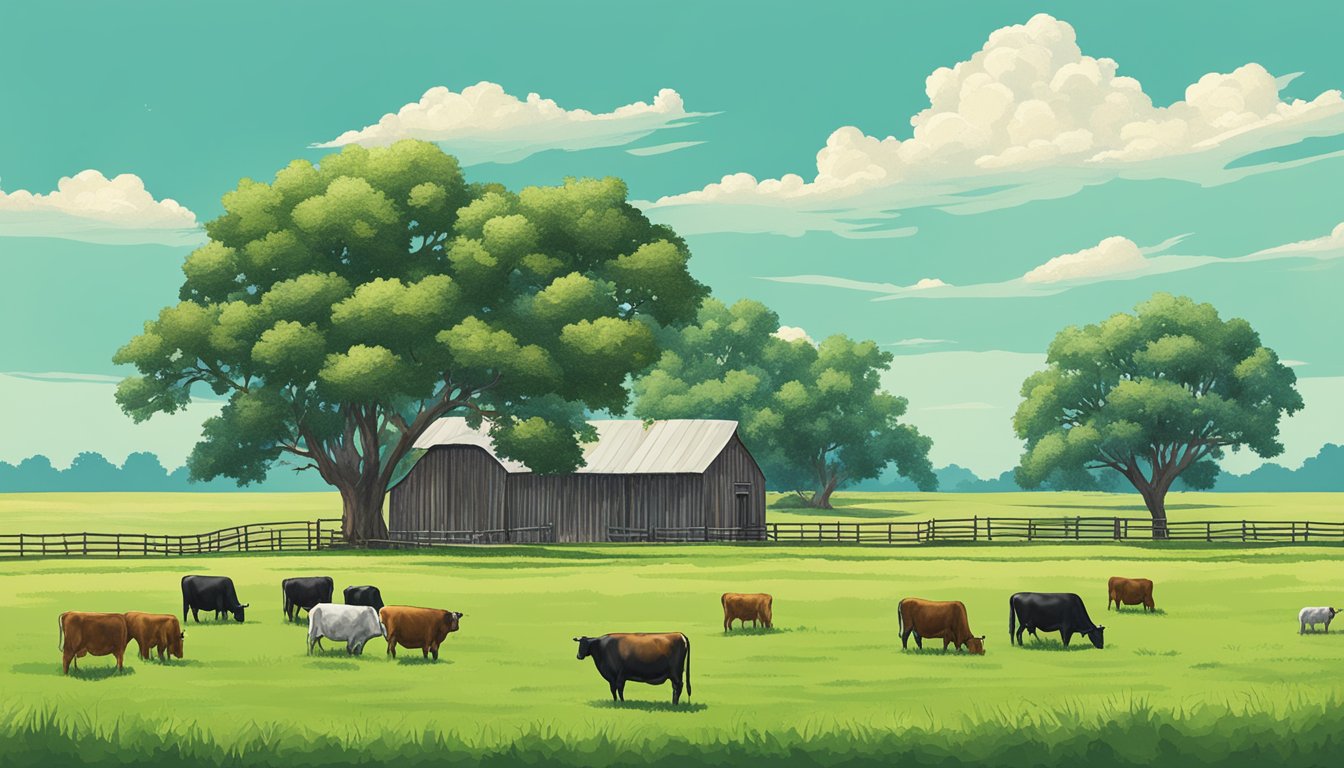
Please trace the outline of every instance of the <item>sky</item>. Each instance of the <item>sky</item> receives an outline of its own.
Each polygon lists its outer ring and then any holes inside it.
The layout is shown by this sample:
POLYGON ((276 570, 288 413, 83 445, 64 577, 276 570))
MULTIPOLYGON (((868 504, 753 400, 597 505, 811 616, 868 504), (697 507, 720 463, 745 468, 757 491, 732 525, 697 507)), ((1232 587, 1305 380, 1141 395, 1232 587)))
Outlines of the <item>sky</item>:
MULTIPOLYGON (((934 465, 957 463, 987 477, 1013 467, 1022 449, 1010 426, 1022 378, 1044 364, 1044 350, 1058 330, 1129 310, 1158 290, 1184 294, 1248 321, 1297 374, 1307 409, 1283 423, 1285 454, 1273 460, 1294 468, 1326 442, 1344 442, 1344 358, 1338 297, 1344 284, 1344 59, 1337 55, 1340 4, 1293 2, 1244 9, 1203 3, 1048 3, 994 2, 821 4, 684 2, 655 10, 641 4, 526 2, 494 4, 308 2, 207 4, 51 2, 5 10, 0 42, 10 66, 0 91, 0 461, 44 452, 60 467, 81 450, 100 450, 117 462, 133 450, 155 450, 169 467, 180 464, 216 403, 135 426, 115 409, 113 352, 163 306, 175 302, 182 262, 239 178, 267 179, 295 157, 314 161, 348 143, 376 145, 409 136, 432 140, 462 158, 468 177, 519 186, 557 183, 567 176, 620 176, 647 215, 684 233, 692 250, 691 270, 723 300, 760 299, 815 340, 837 333, 876 340, 895 356, 885 384, 910 400, 909 419, 934 438, 934 465)), ((1248 472, 1261 460, 1243 452, 1224 460, 1226 470, 1248 472)))

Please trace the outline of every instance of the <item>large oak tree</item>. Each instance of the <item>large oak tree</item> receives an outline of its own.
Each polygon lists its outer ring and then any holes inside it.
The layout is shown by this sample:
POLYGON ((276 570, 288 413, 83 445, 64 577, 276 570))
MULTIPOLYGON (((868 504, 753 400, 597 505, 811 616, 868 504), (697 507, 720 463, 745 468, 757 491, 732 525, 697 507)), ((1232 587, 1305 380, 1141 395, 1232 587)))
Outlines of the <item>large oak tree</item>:
POLYGON ((643 418, 720 418, 738 421, 746 444, 764 470, 769 487, 798 492, 810 506, 829 509, 832 493, 850 483, 877 476, 890 463, 924 490, 936 490, 937 482, 927 455, 933 441, 902 421, 908 401, 882 390, 880 378, 892 359, 872 342, 834 335, 815 345, 804 339, 787 341, 773 334, 779 329, 779 316, 758 302, 743 299, 730 307, 713 298, 704 301, 694 324, 664 332, 666 348, 653 370, 635 382, 635 413, 643 418))
POLYGON ((342 494, 345 536, 356 542, 387 535, 381 511, 387 487, 418 436, 437 418, 455 413, 488 424, 500 452, 541 472, 568 472, 583 462, 579 440, 591 437, 584 409, 624 412, 627 378, 658 359, 658 328, 692 319, 706 289, 687 272, 688 248, 669 228, 652 224, 626 201, 626 187, 619 179, 569 180, 559 187, 530 187, 514 193, 497 184, 467 184, 455 159, 428 142, 403 141, 385 148, 348 147, 315 163, 295 160, 268 184, 246 179, 223 197, 224 214, 205 225, 210 241, 187 257, 178 303, 165 308, 114 357, 139 369, 117 388, 120 407, 137 421, 182 409, 200 386, 228 399, 219 416, 209 419, 187 463, 193 478, 232 477, 242 484, 259 481, 284 457, 318 473, 342 494))
POLYGON ((1167 536, 1166 494, 1178 476, 1194 488, 1210 486, 1224 450, 1246 448, 1265 458, 1282 453, 1278 425, 1282 415, 1297 413, 1303 406, 1294 375, 1243 318, 1222 320, 1213 306, 1160 292, 1136 307, 1134 314, 1119 313, 1098 324, 1063 329, 1049 346, 1046 370, 1030 375, 1021 386, 1023 400, 1014 417, 1015 433, 1027 443, 1017 474, 1019 484, 1030 489, 1056 473, 1077 473, 1093 469, 1115 470, 1139 491, 1153 519, 1153 537, 1167 536))

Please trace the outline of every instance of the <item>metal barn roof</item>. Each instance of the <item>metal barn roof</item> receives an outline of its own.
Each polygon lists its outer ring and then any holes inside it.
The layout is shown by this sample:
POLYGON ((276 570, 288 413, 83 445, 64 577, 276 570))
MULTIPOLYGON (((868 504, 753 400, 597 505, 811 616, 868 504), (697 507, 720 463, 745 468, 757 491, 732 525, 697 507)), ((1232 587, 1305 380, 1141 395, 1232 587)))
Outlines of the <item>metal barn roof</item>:
MULTIPOLYGON (((597 429, 598 440, 583 445, 586 465, 574 471, 583 474, 622 474, 703 473, 722 451, 737 430, 737 422, 725 420, 697 420, 655 420, 646 427, 641 420, 595 420, 587 422, 597 429)), ((470 429, 463 417, 441 418, 430 426, 414 444, 414 448, 425 449, 437 446, 466 445, 483 448, 510 473, 527 473, 531 471, 522 463, 498 456, 487 430, 470 429)))

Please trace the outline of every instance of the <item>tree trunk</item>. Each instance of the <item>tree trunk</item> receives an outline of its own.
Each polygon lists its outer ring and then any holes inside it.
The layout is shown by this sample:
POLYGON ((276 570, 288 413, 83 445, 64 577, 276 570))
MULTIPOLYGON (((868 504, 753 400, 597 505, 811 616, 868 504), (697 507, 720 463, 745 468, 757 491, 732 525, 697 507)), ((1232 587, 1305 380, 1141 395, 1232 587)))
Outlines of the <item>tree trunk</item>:
POLYGON ((1152 530, 1152 538, 1156 540, 1160 539, 1164 540, 1168 538, 1167 518, 1165 507, 1165 490, 1158 488, 1151 488, 1140 492, 1153 519, 1152 530))
POLYGON ((808 507, 828 510, 833 509, 830 500, 838 484, 838 478, 834 477, 829 477, 823 482, 821 488, 814 493, 808 503, 808 507))
POLYGON ((372 539, 386 539, 389 533, 382 512, 385 490, 381 488, 365 491, 355 487, 340 487, 343 504, 343 533, 347 541, 353 544, 363 544, 372 539))

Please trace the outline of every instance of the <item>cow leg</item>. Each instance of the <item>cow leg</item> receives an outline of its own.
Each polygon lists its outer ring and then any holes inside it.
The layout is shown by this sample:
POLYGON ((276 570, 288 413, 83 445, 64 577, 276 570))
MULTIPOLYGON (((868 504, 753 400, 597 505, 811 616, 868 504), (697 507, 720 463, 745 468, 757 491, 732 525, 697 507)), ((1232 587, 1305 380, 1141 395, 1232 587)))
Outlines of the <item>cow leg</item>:
POLYGON ((731 628, 731 620, 726 614, 723 623, 723 628, 725 632, 729 632, 731 628))
POLYGON ((63 652, 62 662, 63 674, 68 675, 71 663, 75 656, 67 650, 63 652))
POLYGON ((439 644, 435 644, 431 646, 431 653, 434 661, 438 662, 437 661, 439 658, 439 644))
POLYGON ((618 693, 617 684, 614 682, 609 682, 609 686, 613 701, 618 701, 618 693))
POLYGON ((620 701, 624 703, 624 694, 625 680, 622 678, 618 678, 617 690, 619 695, 620 701))
POLYGON ((922 637, 917 631, 914 634, 918 649, 922 650, 922 637))
POLYGON ((903 649, 908 649, 908 640, 910 635, 913 630, 908 630, 901 634, 901 640, 903 649))
POLYGON ((950 642, 948 639, 944 638, 943 641, 944 645, 943 648, 943 652, 946 653, 948 647, 950 642))
POLYGON ((123 647, 114 651, 116 663, 116 668, 119 673, 123 671, 123 664, 125 647, 123 647))
POLYGON ((1063 646, 1067 648, 1069 646, 1073 633, 1069 630, 1064 630, 1060 632, 1062 637, 1063 646))
POLYGON ((683 686, 680 681, 676 680, 672 681, 673 686, 672 703, 676 706, 679 702, 683 686))

